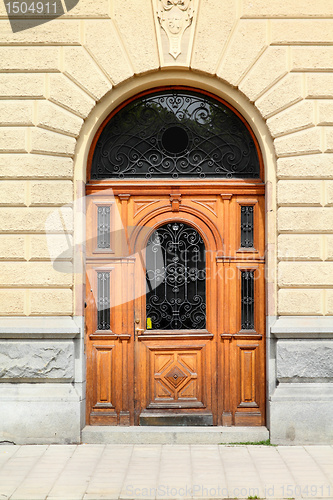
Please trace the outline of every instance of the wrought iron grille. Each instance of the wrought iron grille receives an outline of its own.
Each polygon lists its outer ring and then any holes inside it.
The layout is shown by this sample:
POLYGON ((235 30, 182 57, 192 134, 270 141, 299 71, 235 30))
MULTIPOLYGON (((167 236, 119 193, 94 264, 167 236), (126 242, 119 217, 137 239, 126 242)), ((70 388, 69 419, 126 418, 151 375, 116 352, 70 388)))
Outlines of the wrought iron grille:
POLYGON ((98 292, 97 297, 97 324, 98 322, 97 330, 110 330, 110 272, 97 272, 97 281, 98 285, 97 288, 98 292))
POLYGON ((250 330, 254 329, 254 271, 242 271, 241 274, 241 328, 246 330, 250 330))
POLYGON ((258 156, 253 138, 242 120, 227 106, 209 96, 188 90, 175 89, 161 91, 142 96, 123 107, 106 125, 97 142, 92 161, 91 179, 116 178, 184 178, 188 177, 211 178, 258 178, 260 169, 258 156))
POLYGON ((106 249, 110 249, 110 206, 98 206, 97 215, 97 242, 98 248, 106 249))
POLYGON ((146 253, 146 278, 147 282, 146 305, 146 316, 152 329, 204 329, 206 325, 206 283, 205 246, 200 234, 193 228, 187 224, 175 222, 163 225, 152 234, 148 242, 146 253))
POLYGON ((241 206, 241 247, 246 248, 253 248, 253 206, 241 206))

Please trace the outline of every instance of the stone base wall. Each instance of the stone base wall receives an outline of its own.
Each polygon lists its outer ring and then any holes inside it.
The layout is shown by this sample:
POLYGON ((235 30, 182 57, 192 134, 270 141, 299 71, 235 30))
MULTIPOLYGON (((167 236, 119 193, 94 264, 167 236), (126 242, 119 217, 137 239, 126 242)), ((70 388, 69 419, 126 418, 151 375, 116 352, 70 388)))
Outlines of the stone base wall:
POLYGON ((41 317, 39 318, 8 318, 0 320, 0 441, 9 441, 18 444, 63 444, 80 442, 81 430, 84 425, 85 405, 84 356, 81 348, 80 321, 75 322, 73 318, 41 317))
POLYGON ((0 384, 0 398, 1 402, 0 411, 0 441, 9 441, 18 444, 59 444, 80 443, 81 438, 82 418, 84 414, 84 401, 72 384, 58 383, 41 383, 29 384, 25 383, 15 384, 0 384))
POLYGON ((270 370, 271 386, 269 400, 269 416, 270 436, 272 444, 316 444, 333 443, 333 336, 333 318, 305 317, 280 317, 271 326, 270 331, 271 357, 270 363, 274 365, 275 370, 270 370))
POLYGON ((270 401, 270 439, 272 444, 292 445, 317 444, 333 444, 333 384, 322 384, 318 383, 308 384, 281 384, 275 392, 270 401))

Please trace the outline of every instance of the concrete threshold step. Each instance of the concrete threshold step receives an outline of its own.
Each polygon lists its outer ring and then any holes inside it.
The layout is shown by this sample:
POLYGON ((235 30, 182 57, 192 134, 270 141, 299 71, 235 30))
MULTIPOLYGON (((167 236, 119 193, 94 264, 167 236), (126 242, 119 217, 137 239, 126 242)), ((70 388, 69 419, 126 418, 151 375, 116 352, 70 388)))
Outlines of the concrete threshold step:
POLYGON ((264 441, 269 439, 269 430, 265 427, 208 427, 190 426, 186 427, 172 426, 136 426, 132 427, 98 426, 85 426, 82 432, 82 443, 93 444, 221 444, 255 442, 264 441))

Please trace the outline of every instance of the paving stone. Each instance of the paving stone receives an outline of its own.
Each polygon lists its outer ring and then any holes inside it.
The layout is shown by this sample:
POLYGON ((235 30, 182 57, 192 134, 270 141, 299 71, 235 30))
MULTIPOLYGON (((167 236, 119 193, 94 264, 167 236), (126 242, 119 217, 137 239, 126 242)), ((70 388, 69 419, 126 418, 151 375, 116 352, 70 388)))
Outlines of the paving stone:
POLYGON ((94 445, 70 446, 0 446, 0 498, 9 498, 13 500, 76 500, 121 499, 125 500, 140 499, 174 499, 245 498, 256 495, 266 499, 307 498, 333 499, 333 446, 318 446, 268 447, 252 446, 156 445, 152 446, 130 445, 94 445))

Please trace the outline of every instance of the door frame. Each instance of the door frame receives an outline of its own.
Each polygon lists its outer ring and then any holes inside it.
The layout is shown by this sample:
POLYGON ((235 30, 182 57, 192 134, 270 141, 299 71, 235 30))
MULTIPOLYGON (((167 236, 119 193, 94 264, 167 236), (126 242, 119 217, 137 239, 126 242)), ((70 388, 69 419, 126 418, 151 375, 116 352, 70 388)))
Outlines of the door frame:
MULTIPOLYGON (((185 212, 190 221, 197 216, 198 210, 180 202, 181 196, 185 197, 192 187, 196 196, 213 194, 219 198, 223 213, 223 226, 226 230, 224 241, 224 249, 237 246, 237 240, 234 236, 230 222, 230 217, 239 205, 238 199, 245 203, 257 196, 262 200, 259 204, 255 201, 255 205, 261 207, 260 216, 263 231, 264 213, 264 198, 265 186, 261 183, 252 183, 240 181, 211 182, 199 186, 193 181, 182 184, 178 181, 154 183, 154 187, 148 183, 128 181, 124 183, 96 182, 87 187, 87 194, 103 198, 106 189, 113 185, 112 193, 119 206, 120 215, 124 223, 128 223, 128 205, 137 197, 147 196, 150 198, 154 195, 157 199, 168 198, 167 206, 157 208, 146 213, 142 212, 133 231, 129 236, 132 248, 138 248, 138 235, 149 221, 155 219, 157 226, 165 221, 165 213, 169 214, 171 220, 179 219, 179 208, 185 212)), ((235 366, 239 367, 251 364, 258 355, 255 349, 259 347, 257 341, 262 339, 260 350, 260 381, 261 387, 265 386, 265 363, 263 351, 265 342, 264 323, 264 303, 261 299, 262 309, 260 315, 262 319, 259 333, 235 331, 231 333, 228 325, 223 332, 220 327, 223 319, 228 323, 222 310, 218 308, 218 336, 222 341, 218 343, 219 361, 216 372, 220 382, 217 425, 230 425, 234 422, 231 410, 236 404, 234 391, 230 388, 229 380, 223 374, 231 373, 235 366)), ((134 380, 129 371, 125 378, 127 384, 122 396, 122 409, 118 421, 115 414, 109 416, 109 425, 134 425, 134 387, 134 380)), ((130 370, 134 362, 131 352, 129 331, 133 331, 134 321, 133 304, 129 303, 122 309, 129 315, 121 334, 117 337, 122 346, 122 358, 130 370)), ((238 412, 236 425, 265 425, 265 403, 260 399, 261 417, 256 411, 254 405, 244 403, 238 412), (253 420, 254 424, 248 423, 253 420)), ((202 223, 212 235, 212 241, 216 241, 216 248, 223 249, 221 237, 218 228, 207 215, 201 214, 202 223)), ((222 251, 217 257, 216 261, 223 275, 235 265, 227 254, 222 251)), ((89 415, 89 406, 91 399, 91 390, 87 390, 87 421, 94 424, 101 423, 97 416, 92 419, 89 415)), ((247 267, 264 269, 264 257, 260 257, 248 263, 247 267)), ((223 303, 225 293, 230 293, 230 288, 235 287, 235 283, 229 282, 229 290, 225 287, 219 293, 223 303)), ((107 336, 100 333, 93 337, 96 341, 112 340, 107 336)), ((88 358, 87 375, 89 384, 92 374, 88 358)), ((262 237, 260 255, 264 256, 264 244, 262 237)), ((114 368, 118 379, 121 375, 119 366, 114 368)), ((239 390, 246 390, 245 386, 241 388, 242 382, 237 379, 239 390)), ((259 286, 263 297, 263 280, 259 286)), ((206 244, 207 239, 199 228, 206 244)), ((245 257, 244 252, 240 252, 240 258, 245 257)), ((87 285, 87 297, 90 295, 87 285)), ((261 392, 266 392, 262 387, 261 392)))
MULTIPOLYGON (((168 187, 173 192, 177 193, 181 183, 181 187, 187 189, 193 189, 198 193, 198 184, 205 192, 210 188, 217 189, 226 203, 226 213, 228 209, 227 205, 232 196, 240 193, 244 196, 254 194, 264 194, 264 185, 262 180, 226 180, 221 181, 179 180, 167 180, 168 187)), ((90 181, 87 185, 87 192, 88 194, 102 190, 112 188, 116 196, 123 197, 123 200, 126 204, 126 197, 137 188, 146 194, 154 192, 156 195, 161 194, 165 191, 165 186, 160 182, 151 180, 149 183, 136 180, 134 183, 130 181, 123 181, 119 182, 116 180, 90 181)), ((203 89, 202 93, 206 93, 222 101, 236 112, 243 122, 247 123, 241 114, 230 104, 215 93, 203 89)), ((263 166, 263 162, 258 142, 251 128, 247 125, 250 132, 255 141, 261 167, 261 178, 263 178, 264 171, 263 166)), ((147 80, 146 84, 147 88, 146 93, 156 91, 159 87, 151 88, 152 82, 147 80)), ((231 365, 234 361, 224 353, 224 366, 231 365)), ((95 144, 93 140, 90 150, 88 164, 90 164, 93 149, 95 144)), ((227 414, 221 422, 225 425, 230 425, 227 414)), ((108 120, 107 117, 99 128, 100 131, 108 120)), ((193 88, 193 81, 191 85, 194 91, 201 91, 197 88, 193 88)), ((186 81, 186 77, 182 76, 181 81, 186 81)), ((131 100, 137 97, 139 95, 132 95, 131 100)), ((227 260, 222 256, 220 262, 227 260)), ((120 105, 121 107, 127 103, 123 102, 120 105)), ((223 340, 227 340, 227 333, 223 340)), ((243 341, 247 337, 243 335, 243 341)), ((213 90, 211 85, 209 89, 213 90)), ((237 102, 236 98, 233 102, 237 102)), ((174 203, 177 204, 177 199, 174 203)), ((184 85, 179 86, 184 87, 184 85)))

